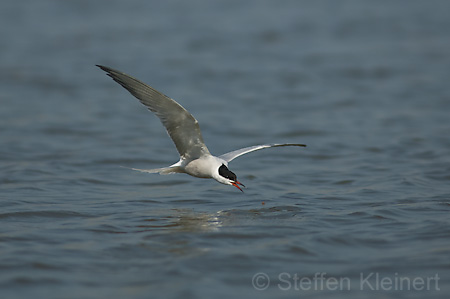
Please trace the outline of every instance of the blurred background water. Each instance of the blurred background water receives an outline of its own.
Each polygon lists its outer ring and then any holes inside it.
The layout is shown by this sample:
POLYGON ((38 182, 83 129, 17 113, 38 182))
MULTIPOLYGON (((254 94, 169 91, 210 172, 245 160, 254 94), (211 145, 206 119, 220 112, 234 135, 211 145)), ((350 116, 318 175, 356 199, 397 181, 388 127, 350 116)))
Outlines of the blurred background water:
POLYGON ((226 298, 233 296, 252 298, 447 298, 450 291, 450 83, 450 1, 372 1, 261 1, 157 1, 5 0, 0 3, 0 297, 5 298, 226 298), (247 187, 243 194, 234 188, 184 175, 161 176, 137 173, 120 166, 144 168, 164 167, 178 160, 177 152, 158 119, 94 65, 107 65, 133 75, 180 102, 199 120, 205 140, 213 155, 265 142, 306 142, 306 149, 286 148, 259 151, 231 162, 230 168, 247 187), (398 278, 423 280, 426 284, 400 288, 393 283, 398 278), (325 284, 333 279, 350 281, 337 289, 325 284), (376 275, 392 283, 377 288, 376 275))

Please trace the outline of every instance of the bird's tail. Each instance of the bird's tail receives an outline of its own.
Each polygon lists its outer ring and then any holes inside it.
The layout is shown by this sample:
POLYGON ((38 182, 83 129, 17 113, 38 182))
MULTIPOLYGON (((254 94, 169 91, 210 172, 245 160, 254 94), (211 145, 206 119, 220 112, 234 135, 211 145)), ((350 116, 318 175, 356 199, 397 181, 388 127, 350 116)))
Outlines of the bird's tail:
MULTIPOLYGON (((145 169, 129 168, 129 169, 142 172, 149 173, 158 173, 162 175, 166 175, 176 173, 183 173, 183 172, 180 167, 176 166, 172 166, 168 167, 152 169, 145 169)), ((128 168, 127 166, 126 168, 128 168)))

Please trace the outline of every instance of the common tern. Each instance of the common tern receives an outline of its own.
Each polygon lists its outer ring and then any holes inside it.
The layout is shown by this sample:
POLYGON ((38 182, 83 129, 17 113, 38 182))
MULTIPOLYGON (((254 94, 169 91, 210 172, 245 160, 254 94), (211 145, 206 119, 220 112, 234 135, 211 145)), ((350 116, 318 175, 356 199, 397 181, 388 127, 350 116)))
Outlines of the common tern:
POLYGON ((185 173, 198 178, 213 178, 218 182, 227 185, 233 185, 241 191, 243 191, 239 186, 246 187, 237 180, 236 175, 228 169, 228 163, 239 156, 262 149, 276 147, 293 146, 306 147, 304 144, 289 143, 277 144, 279 143, 256 145, 240 149, 218 156, 211 155, 203 140, 198 121, 184 108, 177 102, 151 87, 132 77, 124 73, 102 65, 96 65, 100 68, 109 76, 127 90, 152 112, 158 116, 173 141, 180 156, 180 160, 176 163, 168 167, 153 169, 141 169, 131 168, 135 170, 148 173, 170 174, 175 173, 185 173))

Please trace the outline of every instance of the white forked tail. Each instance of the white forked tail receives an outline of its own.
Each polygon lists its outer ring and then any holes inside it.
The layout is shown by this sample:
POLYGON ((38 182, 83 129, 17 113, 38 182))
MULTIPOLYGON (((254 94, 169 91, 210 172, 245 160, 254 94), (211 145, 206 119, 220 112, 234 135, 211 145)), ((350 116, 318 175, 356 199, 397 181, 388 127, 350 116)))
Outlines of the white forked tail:
POLYGON ((147 173, 158 173, 162 175, 166 175, 176 173, 184 173, 180 167, 179 166, 175 166, 175 167, 170 166, 170 167, 159 168, 155 169, 141 169, 124 167, 126 168, 137 171, 147 173))

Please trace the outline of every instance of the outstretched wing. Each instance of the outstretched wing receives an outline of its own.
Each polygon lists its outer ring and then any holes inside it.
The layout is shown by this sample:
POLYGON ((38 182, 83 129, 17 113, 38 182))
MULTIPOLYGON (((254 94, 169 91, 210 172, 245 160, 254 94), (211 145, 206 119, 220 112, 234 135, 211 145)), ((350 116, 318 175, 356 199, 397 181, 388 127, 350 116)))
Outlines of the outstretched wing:
POLYGON ((257 145, 244 148, 240 149, 227 153, 224 154, 218 157, 228 162, 232 161, 234 159, 242 155, 255 151, 267 148, 278 147, 291 146, 295 146, 306 147, 306 145, 302 144, 266 144, 262 145, 257 145))
POLYGON ((204 143, 198 122, 190 113, 177 102, 149 86, 126 74, 108 67, 96 65, 108 74, 107 75, 126 89, 151 111, 155 113, 159 118, 173 141, 182 159, 193 159, 201 157, 202 155, 209 154, 209 151, 204 143))

